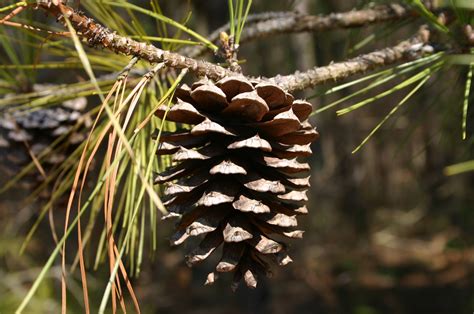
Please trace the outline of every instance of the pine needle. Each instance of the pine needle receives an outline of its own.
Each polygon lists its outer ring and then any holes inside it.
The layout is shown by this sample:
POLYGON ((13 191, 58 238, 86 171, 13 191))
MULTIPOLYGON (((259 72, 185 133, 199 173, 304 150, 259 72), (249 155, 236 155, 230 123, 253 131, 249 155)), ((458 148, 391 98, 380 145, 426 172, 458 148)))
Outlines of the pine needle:
POLYGON ((230 35, 232 37, 234 37, 236 32, 235 25, 235 18, 234 7, 234 3, 233 5, 234 0, 228 0, 229 14, 230 35))
POLYGON ((120 2, 104 1, 107 5, 113 6, 131 9, 136 11, 150 16, 156 19, 160 20, 181 30, 187 33, 203 43, 208 47, 214 51, 215 51, 219 48, 204 37, 194 31, 183 25, 165 16, 143 8, 133 4, 125 2, 120 2))
POLYGON ((392 88, 385 91, 373 97, 364 100, 348 107, 337 111, 337 115, 343 115, 351 112, 364 106, 377 100, 387 96, 395 92, 403 89, 410 85, 411 85, 423 79, 439 69, 442 66, 443 62, 441 61, 430 67, 403 81, 392 88))
POLYGON ((332 108, 354 97, 365 93, 376 87, 381 85, 394 79, 431 63, 432 62, 437 60, 443 56, 443 53, 438 53, 428 57, 405 63, 404 64, 363 77, 357 80, 342 84, 332 88, 322 93, 310 97, 310 98, 322 95, 327 95, 339 91, 368 80, 378 78, 366 87, 360 89, 353 93, 347 96, 339 98, 335 101, 319 109, 315 110, 312 114, 313 115, 317 114, 332 108))
MULTIPOLYGON (((43 281, 54 262, 56 258, 59 254, 62 247, 76 226, 80 217, 82 216, 93 200, 100 191, 106 179, 109 175, 112 169, 111 167, 101 178, 97 183, 86 202, 82 206, 77 215, 71 222, 67 230, 61 239, 58 243, 40 272, 38 276, 29 290, 27 294, 15 312, 17 314, 21 314, 29 303, 43 281)), ((112 166, 119 162, 125 155, 125 153, 123 150, 118 158, 113 161, 112 166)))
POLYGON ((427 20, 436 28, 440 31, 444 33, 449 33, 449 29, 443 24, 438 20, 437 16, 433 14, 430 10, 429 11, 421 0, 405 0, 416 9, 417 9, 421 16, 425 18, 427 20))
POLYGON ((364 146, 367 142, 382 126, 389 118, 395 114, 397 110, 413 96, 429 79, 432 76, 427 76, 423 79, 422 79, 420 83, 418 84, 389 112, 369 134, 352 152, 352 154, 356 153, 359 150, 364 146))
POLYGON ((465 87, 463 105, 462 126, 462 138, 464 141, 467 137, 467 120, 469 104, 470 92, 471 88, 472 78, 474 70, 474 63, 470 63, 472 64, 470 65, 467 73, 465 87))
POLYGON ((456 175, 468 172, 474 171, 474 160, 470 160, 472 161, 468 161, 456 164, 449 166, 444 169, 444 174, 448 176, 456 175))
MULTIPOLYGON (((118 255, 118 258, 111 273, 105 292, 104 292, 98 313, 101 314, 105 313, 105 311, 112 286, 113 279, 118 270, 119 263, 124 253, 125 245, 123 245, 118 255)), ((130 224, 133 224, 139 212, 140 205, 146 189, 146 185, 142 185, 142 188, 138 200, 135 202, 136 206, 133 211, 130 224)), ((167 111, 162 121, 162 127, 161 127, 157 138, 151 151, 156 151, 158 147, 159 140, 165 121, 167 111)), ((146 176, 151 173, 152 165, 154 160, 150 160, 147 166, 145 177, 146 176)), ((132 228, 128 228, 124 240, 125 244, 128 239, 132 234, 132 228)), ((168 111, 171 104, 172 97, 168 97, 168 111)), ((182 72, 180 75, 181 79, 186 74, 187 70, 182 70, 182 72)), ((135 133, 136 136, 139 133, 135 133)))
POLYGON ((245 23, 250 10, 252 4, 252 0, 248 0, 246 9, 244 14, 242 17, 242 14, 243 0, 240 0, 239 13, 239 26, 236 34, 235 41, 235 45, 238 46, 239 44, 241 35, 244 28, 245 23))
POLYGON ((8 11, 14 9, 18 7, 23 7, 28 5, 26 1, 21 1, 16 3, 3 7, 0 8, 0 12, 3 12, 8 11))

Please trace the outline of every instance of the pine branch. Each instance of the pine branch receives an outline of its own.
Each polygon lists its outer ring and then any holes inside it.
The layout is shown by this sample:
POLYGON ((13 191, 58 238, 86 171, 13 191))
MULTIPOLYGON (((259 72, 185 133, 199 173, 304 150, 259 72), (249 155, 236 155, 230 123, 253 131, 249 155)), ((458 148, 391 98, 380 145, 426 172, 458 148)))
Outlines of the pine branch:
MULTIPOLYGON (((106 48, 114 52, 141 58, 151 63, 163 62, 167 66, 173 68, 187 68, 199 76, 206 76, 213 80, 218 80, 224 77, 238 74, 220 66, 205 61, 201 61, 175 53, 160 49, 152 45, 141 42, 119 35, 89 18, 83 12, 78 12, 64 4, 44 4, 40 3, 38 7, 43 9, 55 16, 61 22, 66 17, 70 20, 77 33, 92 46, 106 48)), ((415 36, 394 46, 363 55, 347 61, 331 64, 327 66, 314 68, 304 72, 297 72, 291 75, 283 76, 279 75, 275 77, 263 80, 272 82, 279 85, 289 91, 299 90, 322 84, 331 81, 339 80, 360 73, 397 62, 408 58, 412 59, 422 56, 416 50, 428 42, 430 32, 424 26, 415 36)), ((317 22, 313 21, 302 24, 299 29, 307 29, 313 27, 330 27, 330 20, 337 21, 335 25, 355 25, 365 20, 357 11, 330 15, 332 18, 319 17, 317 22), (341 16, 351 17, 351 21, 341 18, 341 16)), ((372 14, 361 14, 366 17, 370 16, 374 17, 373 12, 369 10, 372 14)), ((386 18, 391 15, 387 12, 386 18)))
POLYGON ((268 20, 254 24, 250 27, 246 28, 245 35, 245 40, 252 40, 266 36, 283 33, 306 32, 316 32, 334 29, 354 28, 368 25, 378 23, 402 19, 416 16, 415 11, 398 4, 392 4, 388 5, 379 5, 368 9, 356 10, 340 13, 332 13, 328 15, 313 16, 309 15, 294 14, 294 16, 268 20))
MULTIPOLYGON (((340 13, 332 13, 328 15, 317 15, 317 16, 301 14, 296 12, 272 12, 250 15, 241 36, 241 43, 253 41, 265 37, 286 33, 317 32, 335 29, 355 28, 368 25, 399 20, 417 16, 416 11, 399 4, 389 4, 387 5, 378 5, 368 9, 356 10, 340 13)), ((194 58, 203 55, 208 49, 203 46, 194 46, 183 50, 183 54, 194 58)), ((208 36, 209 40, 213 42, 218 41, 220 32, 228 32, 229 28, 229 24, 225 24, 214 31, 208 36)))
POLYGON ((398 62, 402 60, 420 58, 423 54, 423 46, 429 42, 430 33, 427 27, 423 25, 415 36, 409 39, 401 42, 395 46, 386 48, 366 54, 357 57, 343 62, 335 63, 322 67, 318 67, 302 72, 296 72, 290 75, 284 76, 279 75, 268 80, 289 91, 300 90, 318 85, 343 79, 353 75, 361 73, 398 62))
POLYGON ((51 2, 46 3, 40 2, 37 7, 45 10, 54 16, 60 22, 64 22, 65 16, 69 19, 79 37, 87 41, 89 45, 99 48, 105 48, 117 53, 134 56, 152 63, 164 63, 166 66, 179 69, 186 68, 193 72, 199 76, 206 76, 211 79, 217 80, 230 75, 234 73, 220 66, 205 61, 197 60, 168 51, 160 49, 152 45, 137 41, 127 37, 119 35, 111 30, 101 25, 85 15, 62 3, 55 4, 51 2))

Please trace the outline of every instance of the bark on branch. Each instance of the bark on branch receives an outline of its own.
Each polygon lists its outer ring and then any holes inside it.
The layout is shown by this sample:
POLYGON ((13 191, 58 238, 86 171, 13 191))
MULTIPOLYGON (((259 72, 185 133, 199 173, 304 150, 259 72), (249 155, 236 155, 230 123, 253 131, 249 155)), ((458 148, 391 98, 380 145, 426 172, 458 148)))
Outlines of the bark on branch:
POLYGON ((279 85, 289 91, 300 90, 329 82, 340 80, 356 74, 365 72, 380 67, 389 65, 405 59, 413 59, 420 56, 422 52, 421 48, 429 41, 430 33, 427 27, 422 27, 417 34, 408 40, 401 42, 395 46, 386 48, 366 54, 357 57, 343 62, 335 63, 326 66, 313 68, 304 72, 295 72, 294 74, 283 76, 279 75, 268 80, 279 85))
POLYGON ((395 3, 390 5, 380 5, 373 8, 350 11, 342 13, 332 13, 328 15, 320 16, 316 16, 296 14, 292 17, 285 17, 278 19, 265 21, 258 23, 247 29, 244 33, 247 40, 270 35, 277 33, 302 32, 306 32, 323 31, 331 29, 360 27, 365 25, 383 22, 405 18, 415 15, 415 12, 395 3))
MULTIPOLYGON (((390 4, 386 5, 378 5, 371 8, 338 13, 332 13, 328 15, 317 15, 317 16, 301 14, 296 12, 275 12, 256 14, 250 16, 246 22, 246 26, 241 35, 241 43, 252 41, 261 38, 286 33, 313 32, 325 31, 333 29, 354 28, 378 23, 387 22, 409 18, 418 15, 414 10, 398 4, 390 4)), ((203 55, 208 49, 203 46, 195 46, 183 50, 183 54, 194 58, 203 55)), ((229 32, 229 23, 212 32, 208 37, 210 41, 215 42, 219 39, 220 32, 229 32)))
POLYGON ((152 45, 134 40, 124 36, 119 35, 111 30, 101 25, 81 12, 76 11, 72 8, 61 3, 57 4, 49 3, 40 3, 37 7, 45 10, 54 16, 59 22, 64 22, 64 17, 67 17, 80 37, 84 39, 92 46, 100 48, 106 48, 116 53, 135 56, 153 63, 163 62, 166 66, 179 69, 183 68, 187 68, 199 76, 206 76, 212 79, 217 80, 230 75, 234 73, 222 67, 209 62, 197 60, 168 51, 160 49, 152 45))

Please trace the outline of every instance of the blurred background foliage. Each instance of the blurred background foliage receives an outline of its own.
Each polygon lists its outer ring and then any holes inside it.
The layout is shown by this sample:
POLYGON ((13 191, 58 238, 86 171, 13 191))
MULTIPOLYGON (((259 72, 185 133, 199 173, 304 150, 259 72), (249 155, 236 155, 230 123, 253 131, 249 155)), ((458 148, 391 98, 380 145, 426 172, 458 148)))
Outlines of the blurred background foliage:
MULTIPOLYGON (((384 124, 357 152, 353 152, 367 136, 411 90, 395 91, 379 99, 377 95, 414 76, 418 71, 399 75, 392 81, 349 98, 373 81, 358 84, 332 93, 325 93, 331 86, 323 86, 298 93, 313 103, 315 112, 311 120, 322 136, 313 148, 311 189, 308 216, 301 219, 305 232, 304 240, 293 242, 291 249, 295 262, 275 271, 274 278, 266 280, 254 291, 242 289, 232 294, 225 279, 210 287, 201 287, 212 262, 190 269, 184 264, 183 255, 187 248, 170 248, 168 242, 173 223, 160 221, 151 199, 140 200, 146 208, 134 227, 127 262, 133 283, 144 313, 343 313, 365 314, 386 313, 471 313, 474 308, 474 172, 452 175, 451 165, 474 159, 473 106, 467 112, 466 140, 462 139, 463 104, 468 65, 451 64, 441 68, 400 108, 384 124), (375 97, 373 102, 353 112, 339 116, 336 111, 375 97), (325 110, 320 109, 346 97, 344 101, 325 110), (141 232, 152 234, 142 240, 141 232)), ((49 108, 79 97, 87 98, 88 119, 73 123, 76 127, 69 137, 89 125, 97 113, 100 102, 71 39, 1 26, 0 105, 3 110, 49 108)), ((65 216, 66 201, 60 198, 49 204, 50 194, 42 197, 37 185, 21 185, 42 175, 31 162, 28 176, 14 183, 0 195, 0 313, 12 313, 22 300, 55 246, 51 225, 61 234, 65 216), (33 225, 37 227, 28 244, 23 246, 33 225), (46 218, 35 224, 43 214, 46 218)), ((322 33, 278 35, 241 45, 239 53, 244 74, 269 77, 323 65, 394 44, 411 36, 424 21, 419 18, 347 30, 335 30, 322 33)), ((166 24, 155 17, 96 1, 81 1, 82 8, 99 21, 120 33, 151 41, 165 49, 175 50, 201 41, 171 24, 166 24), (152 37, 180 39, 161 42, 152 37)), ((229 21, 227 2, 219 0, 128 2, 166 16, 205 36, 229 21)), ((327 14, 367 6, 367 1, 262 0, 253 2, 251 13, 274 11, 295 11, 311 14, 327 14)), ((85 47, 87 55, 104 95, 112 88, 117 76, 130 60, 125 57, 85 47)), ((102 232, 100 227, 91 231, 91 238, 98 241, 85 249, 92 312, 96 312, 108 279, 107 265, 97 263, 96 256, 102 232)), ((57 258, 28 306, 34 313, 59 312, 61 266, 57 258)), ((134 125, 138 126, 172 85, 179 73, 157 75, 143 92, 134 125)), ((61 147, 65 159, 46 168, 47 172, 72 180, 80 151, 61 147)), ((131 142, 145 163, 152 157, 153 142, 148 137, 160 122, 154 120, 131 142)), ((68 280, 70 313, 83 312, 80 274, 76 269, 68 280)), ((16 20, 39 27, 64 31, 41 12, 25 11, 16 20)), ((54 192, 70 185, 65 178, 57 184, 40 180, 54 192)), ((72 265, 77 243, 68 240, 69 261, 72 265)), ((0 186, 12 183, 10 173, 3 169, 0 186)), ((140 79, 130 75, 126 93, 130 92, 140 79)), ((95 179, 105 172, 99 160, 94 167, 95 179)), ((121 185, 124 191, 134 190, 125 175, 121 185)), ((1 157, 7 161, 12 151, 1 150, 1 157)), ((148 69, 149 65, 140 61, 134 69, 148 69)), ((434 59, 419 69, 427 69, 441 59, 434 59)), ((85 188, 92 190, 96 183, 93 178, 85 188)), ((125 223, 116 231, 129 230, 125 223)), ((364 73, 345 82, 368 76, 364 73)), ((154 162, 153 171, 164 165, 154 162)), ((210 61, 223 61, 208 54, 210 61)), ((98 215, 91 210, 86 217, 98 215)))

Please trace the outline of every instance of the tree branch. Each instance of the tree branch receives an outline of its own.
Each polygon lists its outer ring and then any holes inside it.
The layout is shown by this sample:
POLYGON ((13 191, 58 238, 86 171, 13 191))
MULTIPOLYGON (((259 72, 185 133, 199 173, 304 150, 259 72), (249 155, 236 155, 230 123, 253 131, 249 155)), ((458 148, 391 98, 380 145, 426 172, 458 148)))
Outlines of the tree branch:
POLYGON ((248 41, 271 35, 285 33, 308 32, 313 32, 324 31, 332 29, 351 28, 366 26, 366 25, 396 20, 411 17, 417 15, 414 11, 397 4, 380 5, 367 9, 357 10, 340 13, 332 13, 328 15, 321 15, 317 16, 305 15, 295 13, 293 16, 281 17, 276 19, 272 19, 256 23, 245 29, 240 39, 248 41))
MULTIPOLYGON (((238 74, 220 66, 204 61, 200 61, 171 52, 160 49, 152 45, 141 42, 119 35, 84 15, 63 4, 53 4, 49 3, 38 6, 55 16, 62 23, 65 15, 68 18, 78 34, 92 46, 106 48, 114 52, 141 58, 151 63, 163 62, 166 66, 174 68, 187 68, 199 76, 206 76, 211 79, 218 80, 224 77, 238 74)), ((420 56, 413 53, 416 47, 420 48, 429 41, 429 30, 424 26, 415 36, 394 46, 363 55, 340 63, 334 63, 324 67, 317 67, 304 72, 297 72, 291 75, 283 76, 279 75, 275 77, 263 80, 272 82, 289 91, 299 90, 318 85, 331 81, 339 80, 349 76, 391 64, 409 58, 413 59, 420 56)), ((306 30, 327 29, 335 26, 344 27, 350 27, 376 21, 386 20, 409 13, 406 11, 395 13, 393 4, 388 10, 387 5, 382 11, 381 7, 365 10, 334 14, 324 17, 314 17, 303 19, 297 29, 302 31, 306 30)), ((283 25, 280 30, 296 29, 283 25)), ((283 14, 280 18, 287 18, 283 14)))
POLYGON ((218 80, 234 73, 222 67, 209 62, 197 60, 168 51, 160 49, 150 44, 139 42, 127 37, 122 36, 101 25, 81 12, 76 11, 67 5, 61 3, 55 4, 50 2, 48 3, 39 3, 37 7, 45 10, 54 16, 58 21, 63 22, 65 17, 68 18, 79 36, 87 41, 91 46, 106 48, 114 52, 137 57, 146 60, 151 63, 157 63, 161 62, 169 67, 181 69, 185 67, 199 76, 206 76, 214 80, 218 80))
MULTIPOLYGON (((390 4, 388 5, 378 5, 368 9, 356 10, 340 13, 332 13, 328 15, 317 15, 317 16, 301 14, 296 12, 275 12, 256 14, 249 17, 241 36, 241 43, 252 41, 261 38, 286 33, 312 32, 325 31, 333 29, 338 29, 362 27, 367 25, 404 19, 418 15, 414 10, 398 4, 390 4)), ((203 46, 195 46, 183 49, 182 53, 193 58, 203 55, 208 49, 203 46)), ((228 32, 230 24, 226 24, 211 33, 208 37, 211 42, 218 42, 220 32, 228 32)))
POLYGON ((307 88, 326 83, 326 82, 340 80, 356 74, 365 72, 380 67, 386 66, 405 59, 413 59, 421 56, 423 52, 421 48, 429 42, 430 33, 427 27, 423 26, 416 35, 409 39, 401 42, 395 46, 386 48, 366 54, 357 57, 343 62, 335 63, 322 67, 318 67, 302 72, 296 72, 290 75, 284 76, 279 75, 270 79, 271 82, 276 84, 289 91, 301 90, 307 88))

